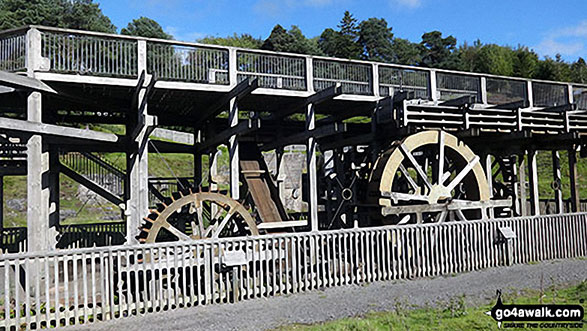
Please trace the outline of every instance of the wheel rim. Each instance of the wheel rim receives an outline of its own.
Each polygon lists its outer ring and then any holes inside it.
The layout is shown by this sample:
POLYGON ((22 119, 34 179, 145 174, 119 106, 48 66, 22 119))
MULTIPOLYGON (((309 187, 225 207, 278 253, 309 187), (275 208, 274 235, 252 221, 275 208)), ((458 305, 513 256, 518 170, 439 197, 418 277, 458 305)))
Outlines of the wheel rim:
MULTIPOLYGON (((393 217, 387 217, 391 223, 413 223, 413 221, 442 221, 446 214, 439 218, 440 212, 417 212, 427 209, 426 205, 446 203, 453 201, 486 201, 490 199, 490 192, 486 177, 478 157, 463 143, 454 136, 442 131, 425 131, 410 136, 394 143, 392 148, 383 153, 376 163, 369 182, 369 194, 373 201, 382 207, 407 206, 400 210, 412 210, 413 214, 409 212, 393 217)), ((477 212, 468 211, 469 216, 475 219, 477 212)))
POLYGON ((186 195, 179 193, 175 195, 179 198, 172 197, 170 204, 164 204, 162 209, 154 210, 145 220, 138 237, 141 242, 150 243, 165 241, 186 241, 200 239, 211 239, 225 237, 233 237, 259 234, 255 221, 245 207, 238 202, 222 194, 210 192, 192 192, 186 195))

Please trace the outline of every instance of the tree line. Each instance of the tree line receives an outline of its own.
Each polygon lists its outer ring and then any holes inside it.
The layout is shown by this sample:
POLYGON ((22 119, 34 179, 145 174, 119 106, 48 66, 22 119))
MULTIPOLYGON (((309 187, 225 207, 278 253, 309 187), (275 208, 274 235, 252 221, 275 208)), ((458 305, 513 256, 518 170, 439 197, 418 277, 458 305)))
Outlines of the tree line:
MULTIPOLYGON (((582 83, 587 83, 587 65, 585 59, 581 57, 570 63, 563 60, 559 53, 553 58, 547 56, 540 60, 537 53, 522 44, 515 47, 492 44, 483 44, 479 39, 471 44, 466 42, 457 46, 457 40, 453 35, 445 36, 439 31, 426 32, 422 36, 420 42, 414 42, 395 36, 386 19, 373 17, 359 22, 350 12, 346 11, 336 28, 327 28, 317 37, 309 38, 304 35, 299 27, 294 25, 287 29, 277 24, 266 39, 256 38, 249 34, 236 34, 225 37, 206 37, 196 41, 203 43, 304 54, 329 56, 350 59, 355 59, 484 73, 509 76, 582 83)), ((0 0, 0 30, 34 24, 111 33, 116 33, 117 29, 93 0, 0 0)), ((154 19, 139 17, 120 30, 121 34, 155 38, 172 39, 154 19)))

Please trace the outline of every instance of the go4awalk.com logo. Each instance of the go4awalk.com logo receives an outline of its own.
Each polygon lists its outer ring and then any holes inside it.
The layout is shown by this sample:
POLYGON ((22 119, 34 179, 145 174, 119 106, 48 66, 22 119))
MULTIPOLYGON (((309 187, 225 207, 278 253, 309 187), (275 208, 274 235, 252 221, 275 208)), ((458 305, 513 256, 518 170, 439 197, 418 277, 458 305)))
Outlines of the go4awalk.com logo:
POLYGON ((496 320, 499 328, 541 328, 552 329, 556 328, 575 329, 583 329, 584 308, 580 305, 568 304, 511 304, 507 305, 503 304, 501 297, 501 291, 497 290, 497 301, 494 307, 486 313, 496 320))

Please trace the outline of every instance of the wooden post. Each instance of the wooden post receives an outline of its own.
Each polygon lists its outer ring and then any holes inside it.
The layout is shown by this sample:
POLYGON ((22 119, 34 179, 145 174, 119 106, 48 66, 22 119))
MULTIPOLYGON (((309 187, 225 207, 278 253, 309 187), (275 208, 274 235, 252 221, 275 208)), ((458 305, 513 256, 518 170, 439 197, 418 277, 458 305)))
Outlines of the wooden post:
POLYGON ((576 148, 571 148, 568 152, 569 169, 571 198, 571 212, 579 212, 580 200, 578 182, 577 161, 576 148))
POLYGON ((531 215, 540 215, 540 206, 538 184, 538 176, 536 159, 537 155, 537 151, 531 149, 528 153, 528 161, 529 183, 530 195, 531 211, 531 215))
MULTIPOLYGON (((309 202, 308 200, 309 212, 309 220, 311 224, 311 231, 318 231, 318 222, 317 181, 316 149, 317 149, 315 138, 311 134, 307 141, 307 156, 306 154, 307 163, 309 202)), ((315 109, 313 104, 308 104, 306 112, 306 131, 313 131, 315 128, 315 109)))
POLYGON ((518 157, 520 158, 519 163, 518 171, 519 177, 519 192, 520 214, 522 216, 528 216, 527 210, 527 206, 526 185, 526 171, 525 167, 526 167, 525 155, 522 154, 518 157))
MULTIPOLYGON (((148 116, 148 104, 143 102, 146 97, 146 88, 152 78, 151 75, 146 75, 145 81, 141 87, 138 96, 137 105, 139 105, 137 113, 132 116, 127 124, 127 134, 138 132, 137 137, 132 137, 131 148, 127 154, 127 188, 125 188, 126 202, 125 207, 126 225, 127 233, 126 244, 136 244, 137 242, 135 235, 142 222, 144 217, 149 214, 148 163, 148 150, 149 138, 148 136, 149 124, 147 120, 148 116)), ((138 50, 137 67, 139 73, 146 72, 146 62, 147 50, 146 41, 138 40, 138 50)))
POLYGON ((560 214, 564 212, 563 201, 562 189, 561 184, 561 175, 560 160, 560 156, 558 151, 552 151, 553 171, 553 184, 556 214, 560 214))
POLYGON ((428 90, 430 94, 430 100, 434 102, 434 104, 437 104, 438 102, 437 81, 436 76, 436 71, 434 70, 430 70, 429 73, 428 90))
MULTIPOLYGON (((239 146, 238 139, 236 133, 229 138, 229 144, 228 148, 229 154, 229 161, 230 179, 229 183, 230 187, 230 194, 233 199, 238 200, 240 197, 239 164, 239 146)), ((236 97, 230 100, 229 119, 229 127, 236 127, 238 124, 238 103, 236 97)))
MULTIPOLYGON (((492 157, 490 154, 486 154, 485 157, 485 170, 490 194, 490 198, 493 198, 493 178, 492 157)), ((488 207, 487 210, 487 214, 486 216, 491 219, 494 217, 494 211, 492 207, 488 207)))
MULTIPOLYGON (((29 251, 47 251, 55 248, 57 234, 55 230, 50 227, 49 217, 50 211, 50 190, 48 186, 48 179, 50 166, 48 146, 40 135, 32 135, 27 142, 27 239, 29 251)), ((42 62, 41 51, 41 35, 39 31, 33 28, 27 32, 27 56, 26 60, 28 77, 35 78, 35 71, 40 68, 42 62)), ((27 121, 42 123, 42 95, 38 92, 31 92, 27 100, 27 121)))

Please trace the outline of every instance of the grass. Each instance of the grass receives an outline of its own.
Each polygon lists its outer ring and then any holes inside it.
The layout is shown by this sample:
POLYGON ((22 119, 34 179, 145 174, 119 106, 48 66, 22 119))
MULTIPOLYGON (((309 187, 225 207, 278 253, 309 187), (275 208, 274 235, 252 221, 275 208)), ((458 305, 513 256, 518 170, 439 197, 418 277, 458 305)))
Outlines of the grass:
MULTIPOLYGON (((401 303, 397 303, 393 311, 367 314, 361 317, 346 318, 334 321, 310 325, 302 325, 298 324, 285 326, 277 330, 283 331, 302 330, 306 331, 347 330, 419 330, 425 331, 458 330, 498 330, 497 322, 485 314, 496 304, 494 300, 488 304, 472 307, 466 306, 464 297, 457 297, 447 302, 441 303, 434 307, 410 307, 401 303)), ((562 288, 552 287, 542 292, 537 290, 527 291, 518 294, 514 291, 506 293, 502 298, 505 304, 515 303, 520 304, 539 304, 540 302, 562 304, 562 303, 577 304, 581 303, 584 309, 587 309, 585 301, 587 297, 587 281, 583 281, 580 285, 562 288)), ((552 330, 569 330, 567 329, 548 329, 552 330)))

